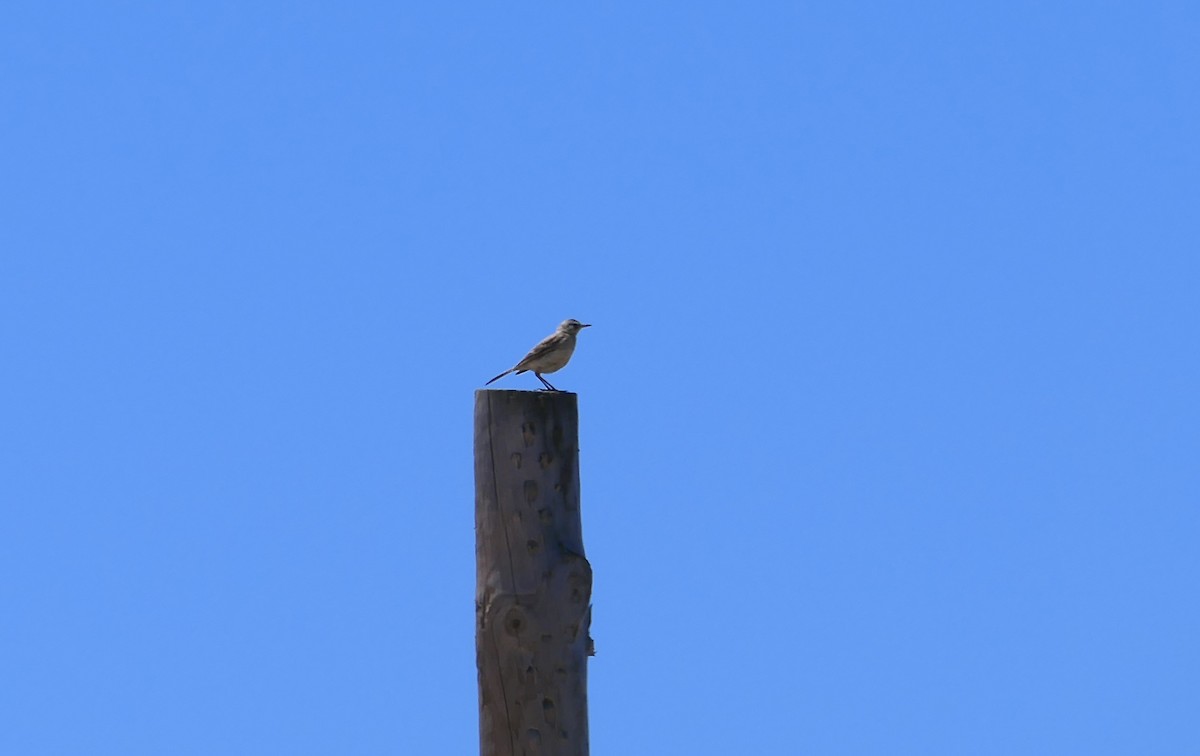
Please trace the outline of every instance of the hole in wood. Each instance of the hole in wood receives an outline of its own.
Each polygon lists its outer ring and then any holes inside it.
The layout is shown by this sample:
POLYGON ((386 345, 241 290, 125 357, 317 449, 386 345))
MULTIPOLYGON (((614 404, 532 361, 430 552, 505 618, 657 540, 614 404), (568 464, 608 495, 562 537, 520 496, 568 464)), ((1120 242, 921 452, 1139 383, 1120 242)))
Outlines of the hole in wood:
POLYGON ((514 609, 509 612, 505 619, 505 627, 508 632, 513 635, 518 635, 524 626, 523 619, 519 610, 514 609))

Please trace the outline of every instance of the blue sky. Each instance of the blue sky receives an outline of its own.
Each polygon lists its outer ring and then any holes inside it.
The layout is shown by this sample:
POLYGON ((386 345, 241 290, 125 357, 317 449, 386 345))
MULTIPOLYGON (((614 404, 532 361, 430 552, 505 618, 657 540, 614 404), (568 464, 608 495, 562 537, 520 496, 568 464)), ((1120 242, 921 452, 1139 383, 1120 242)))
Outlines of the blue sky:
MULTIPOLYGON (((556 385, 579 393, 585 543, 595 571, 590 703, 593 754, 1178 754, 1199 752, 1200 668, 1197 292, 1200 281, 1200 12, 1193 3, 607 3, 585 7, 507 4, 213 2, 7 3, 0 12, 0 460, 0 752, 15 754, 475 754, 472 393, 568 316, 592 323, 556 385)), ((529 374, 499 386, 535 389, 529 374)))

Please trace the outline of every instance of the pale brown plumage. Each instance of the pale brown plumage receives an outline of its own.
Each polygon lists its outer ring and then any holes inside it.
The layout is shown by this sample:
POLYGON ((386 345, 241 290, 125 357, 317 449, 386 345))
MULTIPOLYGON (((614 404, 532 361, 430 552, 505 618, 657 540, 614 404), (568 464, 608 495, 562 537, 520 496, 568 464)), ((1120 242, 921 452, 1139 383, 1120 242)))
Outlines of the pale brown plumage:
POLYGON ((543 373, 553 373, 565 366, 570 359, 575 348, 577 334, 582 329, 591 326, 573 319, 569 319, 562 322, 552 334, 541 341, 519 362, 512 368, 489 380, 485 385, 488 385, 511 373, 520 374, 527 371, 532 371, 548 390, 559 391, 543 377, 543 373))

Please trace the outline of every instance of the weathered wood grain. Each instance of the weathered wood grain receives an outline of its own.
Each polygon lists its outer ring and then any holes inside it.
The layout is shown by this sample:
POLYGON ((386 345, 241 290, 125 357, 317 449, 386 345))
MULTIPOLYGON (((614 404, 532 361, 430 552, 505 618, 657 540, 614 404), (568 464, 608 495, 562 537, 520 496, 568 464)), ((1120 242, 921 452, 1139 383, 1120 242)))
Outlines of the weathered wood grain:
POLYGON ((586 667, 592 648, 589 634, 592 571, 584 555, 580 513, 577 394, 565 392, 478 390, 475 403, 476 557, 477 563, 476 644, 479 685, 481 755, 486 756, 587 756, 588 750, 586 667))

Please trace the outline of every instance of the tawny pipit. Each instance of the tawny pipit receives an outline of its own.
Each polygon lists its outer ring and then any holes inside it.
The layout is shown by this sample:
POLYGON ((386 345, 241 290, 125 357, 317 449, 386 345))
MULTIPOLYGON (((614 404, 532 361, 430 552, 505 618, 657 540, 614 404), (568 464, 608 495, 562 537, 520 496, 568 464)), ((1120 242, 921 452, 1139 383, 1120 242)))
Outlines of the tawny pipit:
POLYGON ((573 319, 569 319, 562 322, 552 334, 541 341, 515 366, 488 381, 488 385, 511 373, 519 374, 531 370, 549 391, 559 391, 543 377, 543 374, 556 372, 567 364, 573 353, 576 343, 576 336, 580 330, 591 326, 573 319))

